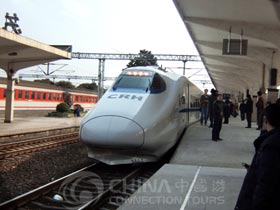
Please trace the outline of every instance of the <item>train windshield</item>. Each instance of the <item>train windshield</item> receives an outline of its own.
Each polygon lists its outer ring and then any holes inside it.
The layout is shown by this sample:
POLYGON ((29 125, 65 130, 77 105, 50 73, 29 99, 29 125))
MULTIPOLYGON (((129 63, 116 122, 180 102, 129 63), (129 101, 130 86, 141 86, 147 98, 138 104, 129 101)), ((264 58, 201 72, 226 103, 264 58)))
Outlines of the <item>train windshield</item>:
POLYGON ((113 87, 113 91, 126 89, 127 92, 129 88, 133 92, 137 91, 138 92, 146 92, 148 91, 152 81, 152 76, 153 76, 151 72, 146 72, 148 71, 142 72, 141 71, 131 72, 130 71, 122 74, 119 77, 115 83, 113 87))

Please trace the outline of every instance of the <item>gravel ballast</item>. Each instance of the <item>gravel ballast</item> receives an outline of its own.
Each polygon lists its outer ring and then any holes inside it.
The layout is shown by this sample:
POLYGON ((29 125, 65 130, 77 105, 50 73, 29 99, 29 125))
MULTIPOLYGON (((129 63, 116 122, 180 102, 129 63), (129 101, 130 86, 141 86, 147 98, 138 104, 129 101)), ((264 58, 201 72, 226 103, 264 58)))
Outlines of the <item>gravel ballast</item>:
POLYGON ((94 161, 87 157, 87 150, 85 146, 80 143, 76 143, 63 146, 56 148, 44 150, 20 157, 7 159, 0 161, 0 203, 22 194, 52 181, 84 167, 94 163, 94 161))

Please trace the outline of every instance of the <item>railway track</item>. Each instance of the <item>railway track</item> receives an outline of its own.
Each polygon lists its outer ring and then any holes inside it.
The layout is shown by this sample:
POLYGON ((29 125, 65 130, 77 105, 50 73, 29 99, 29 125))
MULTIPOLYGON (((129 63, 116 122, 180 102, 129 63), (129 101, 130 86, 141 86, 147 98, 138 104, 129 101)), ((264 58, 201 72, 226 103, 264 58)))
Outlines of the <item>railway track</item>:
POLYGON ((0 144, 0 159, 3 159, 20 155, 23 155, 42 150, 56 147, 61 146, 67 144, 74 143, 79 141, 78 134, 78 132, 72 132, 74 133, 63 134, 45 137, 28 140, 24 140, 10 143, 0 144))
POLYGON ((5 209, 10 210, 14 209, 27 210, 39 209, 50 210, 64 210, 68 209, 75 210, 93 209, 108 210, 116 209, 148 179, 157 171, 162 164, 147 164, 140 166, 107 166, 96 164, 90 166, 68 175, 55 181, 24 194, 15 198, 0 204, 0 209, 5 209))

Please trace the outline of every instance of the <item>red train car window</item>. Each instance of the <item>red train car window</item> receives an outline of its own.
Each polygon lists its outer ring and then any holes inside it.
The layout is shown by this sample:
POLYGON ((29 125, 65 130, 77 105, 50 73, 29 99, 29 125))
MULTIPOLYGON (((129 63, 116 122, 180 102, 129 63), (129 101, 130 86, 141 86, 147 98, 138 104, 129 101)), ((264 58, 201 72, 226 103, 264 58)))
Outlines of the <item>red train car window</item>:
POLYGON ((28 100, 29 98, 29 91, 26 90, 25 93, 25 99, 28 100))
POLYGON ((41 98, 41 93, 39 92, 37 92, 37 100, 40 100, 41 98))
POLYGON ((35 97, 35 92, 33 90, 31 93, 31 99, 33 99, 34 101, 35 97))
POLYGON ((23 97, 23 91, 22 90, 18 90, 18 99, 22 99, 23 97))
POLYGON ((47 94, 45 93, 43 93, 43 100, 46 100, 47 96, 47 94))

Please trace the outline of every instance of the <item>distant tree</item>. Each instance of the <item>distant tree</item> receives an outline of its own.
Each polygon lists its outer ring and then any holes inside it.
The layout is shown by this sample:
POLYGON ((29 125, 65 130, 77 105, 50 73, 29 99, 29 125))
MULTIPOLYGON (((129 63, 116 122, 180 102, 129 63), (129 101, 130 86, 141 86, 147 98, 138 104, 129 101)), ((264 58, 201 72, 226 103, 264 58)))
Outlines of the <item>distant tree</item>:
POLYGON ((34 82, 45 83, 54 85, 54 81, 53 83, 50 79, 43 79, 39 80, 34 80, 34 82))
POLYGON ((97 89, 97 84, 93 82, 94 83, 84 83, 80 84, 77 88, 81 88, 85 89, 92 90, 96 91, 97 89))
POLYGON ((158 65, 157 62, 157 58, 150 52, 152 51, 148 51, 144 49, 139 51, 139 56, 132 59, 130 61, 127 65, 127 67, 140 66, 151 66, 158 65))
POLYGON ((58 81, 60 82, 56 82, 55 85, 65 88, 75 88, 75 86, 69 81, 58 81))

